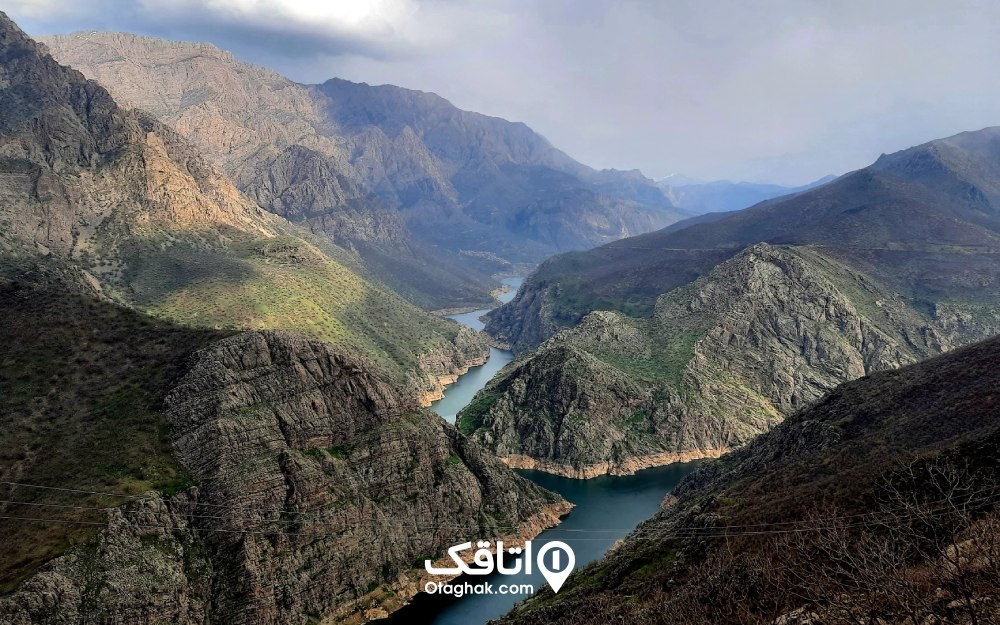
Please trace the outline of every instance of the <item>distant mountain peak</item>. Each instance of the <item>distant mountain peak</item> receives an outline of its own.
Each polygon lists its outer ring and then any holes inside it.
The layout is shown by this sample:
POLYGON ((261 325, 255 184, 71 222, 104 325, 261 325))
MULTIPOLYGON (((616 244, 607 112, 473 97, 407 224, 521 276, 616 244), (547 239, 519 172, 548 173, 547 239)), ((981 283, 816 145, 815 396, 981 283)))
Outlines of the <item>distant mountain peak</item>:
POLYGON ((664 184, 676 187, 697 184, 702 184, 706 182, 704 180, 687 176, 681 173, 675 173, 654 180, 659 184, 664 184))
POLYGON ((267 210, 300 222, 359 253, 382 280, 427 308, 479 305, 492 287, 489 275, 535 264, 553 253, 589 248, 627 236, 658 229, 691 214, 674 208, 661 189, 639 172, 598 171, 579 163, 524 124, 460 109, 438 94, 390 85, 370 85, 334 77, 319 85, 300 85, 268 69, 207 52, 197 44, 107 33, 88 33, 44 38, 56 58, 104 85, 120 101, 150 112, 191 141, 229 175, 240 189, 267 210), (473 264, 461 252, 479 252, 473 264))

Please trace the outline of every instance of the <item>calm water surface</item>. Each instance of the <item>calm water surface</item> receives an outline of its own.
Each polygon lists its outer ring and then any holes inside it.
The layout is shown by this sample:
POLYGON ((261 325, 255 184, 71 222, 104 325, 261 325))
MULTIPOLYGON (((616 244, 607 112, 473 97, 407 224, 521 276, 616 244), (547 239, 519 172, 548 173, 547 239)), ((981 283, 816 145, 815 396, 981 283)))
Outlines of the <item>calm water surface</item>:
MULTIPOLYGON (((457 413, 469 403, 477 392, 505 365, 514 359, 511 351, 492 348, 486 364, 471 369, 445 390, 444 397, 430 405, 432 409, 450 423, 454 423, 457 413)), ((448 317, 474 329, 482 330, 484 325, 480 318, 490 310, 483 309, 448 317)), ((513 299, 524 278, 504 278, 502 282, 510 287, 509 291, 499 296, 500 301, 505 303, 513 299)))
MULTIPOLYGON (((629 533, 639 522, 652 516, 657 510, 666 493, 699 465, 697 461, 643 470, 632 476, 603 476, 588 480, 578 480, 525 470, 517 472, 545 488, 557 492, 576 506, 559 526, 545 531, 532 541, 536 550, 549 540, 562 540, 574 549, 577 569, 601 557, 616 541, 629 533)), ((421 593, 408 605, 380 623, 395 625, 479 625, 503 615, 528 595, 473 595, 457 598, 443 594, 429 595, 421 593)), ((433 404, 431 408, 452 424, 457 413, 502 367, 513 359, 512 352, 492 348, 487 364, 470 370, 444 392, 444 398, 433 404)), ((546 582, 537 571, 531 575, 496 575, 458 578, 455 583, 488 581, 494 584, 531 584, 540 589, 546 582)), ((478 319, 489 310, 479 310, 450 317, 475 329, 483 329, 483 323, 478 319)), ((500 297, 501 301, 510 301, 523 280, 518 277, 503 280, 512 289, 500 297)))
MULTIPOLYGON (((627 535, 637 524, 653 515, 657 510, 666 493, 702 461, 697 461, 647 469, 630 476, 602 476, 588 480, 579 480, 550 475, 542 472, 522 470, 518 472, 542 486, 559 493, 576 506, 559 526, 543 532, 532 541, 536 551, 549 540, 560 540, 570 545, 575 553, 577 571, 586 564, 603 556, 615 541, 627 535)), ((443 594, 430 595, 421 593, 409 604, 381 623, 392 625, 481 625, 506 613, 517 603, 525 599, 527 595, 470 595, 458 598, 443 594)), ((454 583, 468 583, 492 582, 495 587, 501 584, 531 584, 538 590, 546 581, 536 572, 531 575, 492 575, 481 577, 466 576, 456 579, 454 583)))

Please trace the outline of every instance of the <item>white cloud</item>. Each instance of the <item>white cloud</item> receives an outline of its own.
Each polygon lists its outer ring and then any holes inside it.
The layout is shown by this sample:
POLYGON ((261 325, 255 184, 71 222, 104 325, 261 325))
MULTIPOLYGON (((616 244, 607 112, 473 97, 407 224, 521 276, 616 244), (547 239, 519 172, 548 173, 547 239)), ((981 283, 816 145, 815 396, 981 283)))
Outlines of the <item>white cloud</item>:
POLYGON ((883 0, 879 2, 830 2, 826 0, 762 0, 754 3, 693 0, 331 0, 325 3, 284 0, 220 0, 165 2, 14 0, 7 10, 28 32, 47 33, 86 29, 115 29, 189 40, 207 40, 246 59, 273 67, 296 80, 317 82, 333 76, 372 83, 388 83, 437 92, 461 107, 526 122, 576 158, 598 167, 639 167, 652 176, 676 170, 700 177, 767 178, 793 183, 864 165, 881 153, 963 130, 1000 123, 1000 81, 993 67, 1000 54, 1000 4, 990 0, 883 0))
POLYGON ((306 0, 178 0, 168 3, 157 0, 139 0, 139 6, 146 15, 177 24, 183 24, 198 20, 205 20, 211 23, 225 24, 228 29, 248 28, 276 32, 308 33, 317 39, 349 37, 370 41, 394 39, 399 43, 410 37, 409 25, 418 9, 415 0, 341 0, 326 1, 306 0))

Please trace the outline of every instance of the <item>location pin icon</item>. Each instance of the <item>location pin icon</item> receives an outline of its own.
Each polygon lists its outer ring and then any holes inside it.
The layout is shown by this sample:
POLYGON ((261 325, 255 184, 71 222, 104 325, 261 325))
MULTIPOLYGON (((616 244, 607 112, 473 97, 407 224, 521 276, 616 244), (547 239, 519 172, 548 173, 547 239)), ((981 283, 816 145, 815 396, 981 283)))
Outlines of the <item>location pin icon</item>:
POLYGON ((536 561, 538 568, 554 592, 558 592, 572 571, 575 565, 575 555, 571 547, 562 541, 549 541, 537 552, 536 561), (545 560, 545 555, 551 550, 556 550, 553 556, 553 568, 559 570, 551 570, 545 560), (566 565, 562 567, 562 560, 565 555, 566 565))

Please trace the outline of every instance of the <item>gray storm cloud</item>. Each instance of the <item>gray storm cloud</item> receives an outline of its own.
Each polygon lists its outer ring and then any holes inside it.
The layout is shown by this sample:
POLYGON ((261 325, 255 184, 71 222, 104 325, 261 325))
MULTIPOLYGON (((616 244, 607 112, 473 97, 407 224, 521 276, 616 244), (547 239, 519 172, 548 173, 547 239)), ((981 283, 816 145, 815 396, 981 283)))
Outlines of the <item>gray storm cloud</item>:
POLYGON ((224 0, 161 2, 18 0, 5 8, 30 34, 48 34, 84 30, 121 30, 180 39, 207 41, 304 82, 318 82, 334 76, 372 83, 390 83, 439 93, 461 107, 526 122, 576 158, 597 167, 639 168, 652 177, 678 171, 703 178, 729 178, 798 183, 865 165, 882 153, 961 131, 1000 124, 1000 80, 992 66, 1000 54, 1000 4, 986 1, 930 1, 836 2, 832 1, 686 2, 383 0, 339 2, 294 2, 290 0, 224 0))

